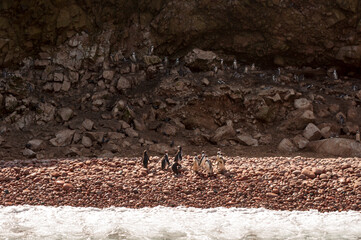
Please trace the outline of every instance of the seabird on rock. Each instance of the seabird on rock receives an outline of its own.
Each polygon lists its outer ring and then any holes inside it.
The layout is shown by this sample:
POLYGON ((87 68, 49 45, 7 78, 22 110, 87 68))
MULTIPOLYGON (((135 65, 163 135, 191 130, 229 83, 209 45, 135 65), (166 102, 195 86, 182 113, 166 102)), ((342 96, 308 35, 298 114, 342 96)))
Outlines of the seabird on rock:
POLYGON ((282 75, 281 74, 281 68, 279 66, 277 72, 278 76, 282 75))
POLYGON ((248 68, 249 67, 245 66, 244 73, 247 74, 248 72, 248 68))
POLYGON ((212 175, 213 173, 213 169, 212 162, 208 159, 207 159, 204 164, 205 168, 206 171, 208 175, 212 175))
POLYGON ((278 78, 274 75, 272 75, 272 81, 276 83, 278 82, 278 78))
POLYGON ((252 71, 256 70, 255 63, 252 63, 251 69, 252 71))
POLYGON ((168 151, 165 151, 165 154, 161 162, 161 167, 163 171, 164 169, 169 167, 170 164, 168 156, 168 151))
POLYGON ((148 55, 151 56, 153 55, 154 50, 154 46, 152 45, 149 50, 148 55))
POLYGON ((172 166, 172 170, 176 175, 180 174, 180 170, 181 166, 178 162, 179 161, 175 161, 172 166))
POLYGON ((147 150, 144 150, 143 159, 143 166, 144 168, 148 168, 148 166, 149 158, 147 154, 147 150))
POLYGON ((338 80, 338 75, 336 69, 333 71, 333 76, 334 80, 338 80))
POLYGON ((174 161, 181 161, 182 159, 182 147, 180 146, 178 146, 178 149, 174 159, 174 161))
POLYGON ((216 75, 218 71, 218 67, 216 65, 213 70, 216 75))
POLYGON ((131 57, 130 55, 130 60, 134 63, 138 62, 137 61, 136 55, 135 52, 132 52, 131 57))
POLYGON ((225 170, 225 162, 221 152, 220 149, 218 149, 216 161, 218 172, 224 172, 225 170))
POLYGON ((236 70, 237 70, 238 66, 237 67, 237 62, 236 58, 233 62, 233 69, 236 70))
POLYGON ((198 172, 200 167, 199 165, 200 161, 198 157, 199 156, 195 156, 193 159, 193 164, 192 169, 194 172, 198 172))
POLYGON ((225 60, 221 59, 220 60, 221 69, 224 70, 224 61, 225 60))
POLYGON ((176 66, 177 66, 181 63, 180 62, 179 58, 176 58, 175 65, 176 66))
POLYGON ((200 167, 204 167, 205 159, 206 161, 206 156, 204 151, 202 151, 201 158, 199 163, 200 167))
POLYGON ((341 115, 339 115, 339 120, 341 125, 343 126, 345 122, 345 120, 343 116, 341 115))

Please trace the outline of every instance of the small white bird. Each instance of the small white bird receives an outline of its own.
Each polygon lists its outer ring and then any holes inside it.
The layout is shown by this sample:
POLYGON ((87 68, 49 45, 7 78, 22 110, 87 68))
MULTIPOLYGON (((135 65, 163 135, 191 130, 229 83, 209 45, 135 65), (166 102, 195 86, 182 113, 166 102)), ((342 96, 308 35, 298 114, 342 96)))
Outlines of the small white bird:
POLYGON ((336 69, 333 71, 333 76, 334 80, 338 80, 338 75, 336 69))
POLYGON ((238 66, 237 67, 237 62, 236 58, 233 62, 233 69, 236 70, 237 70, 238 66))

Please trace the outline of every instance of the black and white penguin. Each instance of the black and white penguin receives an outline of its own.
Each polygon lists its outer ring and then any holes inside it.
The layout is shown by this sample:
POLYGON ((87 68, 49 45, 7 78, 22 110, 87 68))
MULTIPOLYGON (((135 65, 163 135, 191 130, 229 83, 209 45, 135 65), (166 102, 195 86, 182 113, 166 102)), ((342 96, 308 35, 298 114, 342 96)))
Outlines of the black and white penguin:
POLYGON ((251 66, 251 71, 255 71, 256 69, 255 64, 253 62, 251 66))
POLYGON ((333 71, 333 78, 334 80, 338 80, 338 75, 336 69, 333 71))
POLYGON ((220 149, 219 149, 217 153, 216 161, 217 167, 218 172, 222 173, 223 172, 226 170, 225 167, 225 162, 221 152, 220 149))
POLYGON ((182 159, 182 147, 180 146, 178 146, 178 149, 174 159, 174 161, 181 161, 182 159))
POLYGON ((233 69, 236 70, 238 69, 237 61, 236 58, 233 62, 233 69))
POLYGON ((176 60, 174 66, 179 66, 180 62, 179 58, 176 58, 176 60))
POLYGON ((204 164, 206 160, 206 156, 204 151, 202 151, 201 158, 199 162, 199 166, 202 168, 204 168, 204 164))
POLYGON ((148 168, 149 157, 147 153, 147 150, 144 150, 143 157, 143 166, 144 168, 148 168))
POLYGON ((131 57, 130 55, 130 60, 134 63, 138 62, 137 61, 136 55, 135 52, 132 52, 131 57))
POLYGON ((180 170, 181 166, 178 162, 179 161, 175 161, 172 166, 172 168, 171 166, 172 170, 175 174, 176 175, 180 174, 180 170))
POLYGON ((161 166, 162 170, 163 170, 169 167, 170 164, 168 156, 168 152, 166 151, 164 156, 161 162, 161 166))
POLYGON ((207 159, 204 164, 206 172, 207 172, 208 176, 213 174, 213 169, 212 162, 208 159, 207 159))
POLYGON ((199 162, 200 164, 200 158, 199 160, 198 156, 195 156, 193 159, 193 164, 192 169, 194 172, 198 172, 200 167, 199 162))
POLYGON ((152 56, 154 51, 154 46, 152 45, 149 50, 148 53, 149 56, 152 56))

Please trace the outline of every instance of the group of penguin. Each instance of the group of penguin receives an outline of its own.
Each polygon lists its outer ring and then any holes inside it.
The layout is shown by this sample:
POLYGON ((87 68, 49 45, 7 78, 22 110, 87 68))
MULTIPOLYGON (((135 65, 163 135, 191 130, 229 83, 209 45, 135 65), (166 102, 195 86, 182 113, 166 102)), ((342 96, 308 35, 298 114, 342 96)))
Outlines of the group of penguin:
MULTIPOLYGON (((201 152, 203 153, 199 156, 196 155, 193 159, 192 169, 195 173, 199 173, 201 171, 205 171, 208 176, 213 175, 213 165, 212 161, 208 158, 204 151, 201 152)), ((175 175, 179 175, 181 172, 181 166, 179 162, 182 161, 182 147, 178 145, 178 149, 174 158, 173 164, 171 164, 169 160, 168 151, 165 151, 165 155, 163 157, 161 161, 161 170, 168 170, 170 166, 175 175)), ((226 171, 225 164, 225 160, 222 155, 222 154, 219 148, 217 152, 216 163, 218 173, 223 173, 226 171)), ((144 150, 142 162, 144 168, 148 169, 149 157, 146 150, 144 150)))

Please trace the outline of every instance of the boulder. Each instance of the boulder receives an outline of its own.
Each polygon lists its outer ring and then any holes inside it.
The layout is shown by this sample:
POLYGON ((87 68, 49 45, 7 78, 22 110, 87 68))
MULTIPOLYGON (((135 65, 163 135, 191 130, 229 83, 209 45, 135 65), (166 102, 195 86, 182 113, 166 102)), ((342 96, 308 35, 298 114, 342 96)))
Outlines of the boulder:
POLYGON ((229 120, 225 126, 220 127, 216 130, 214 135, 211 139, 212 142, 217 143, 223 140, 226 140, 231 139, 235 137, 236 133, 233 127, 232 121, 229 120))
POLYGON ((17 98, 11 95, 9 95, 5 97, 5 107, 6 111, 11 112, 13 112, 18 105, 18 101, 17 98))
POLYGON ((91 140, 99 143, 103 143, 105 134, 104 132, 86 132, 85 135, 86 136, 90 138, 91 140))
POLYGON ((93 144, 91 138, 86 136, 83 136, 82 138, 82 142, 83 146, 88 148, 92 146, 93 144))
POLYGON ((126 78, 122 76, 118 79, 117 85, 117 89, 121 91, 121 90, 125 90, 131 88, 131 84, 129 80, 126 78))
POLYGON ((242 135, 238 135, 237 138, 238 142, 243 145, 250 146, 258 146, 258 140, 255 139, 251 136, 247 134, 240 134, 242 135))
POLYGON ((39 139, 33 139, 29 141, 28 140, 27 146, 26 144, 27 148, 29 148, 34 151, 37 151, 45 149, 45 142, 43 140, 39 139))
POLYGON ((136 131, 132 128, 126 128, 125 131, 126 135, 130 137, 135 138, 139 136, 138 132, 136 131))
POLYGON ((205 71, 210 70, 211 66, 210 66, 213 61, 217 58, 217 56, 214 52, 210 51, 206 51, 199 49, 194 49, 184 57, 185 65, 192 69, 205 71))
POLYGON ((304 149, 307 145, 309 142, 310 141, 301 135, 296 135, 292 140, 294 144, 295 144, 298 149, 304 149))
POLYGON ((82 127, 88 131, 92 130, 94 126, 94 122, 93 121, 89 119, 85 119, 82 123, 82 127))
POLYGON ((300 99, 295 99, 294 103, 294 107, 297 109, 312 110, 312 105, 311 101, 310 101, 305 98, 298 98, 300 99))
POLYGON ((24 149, 22 153, 23 155, 24 156, 28 158, 32 158, 36 157, 36 153, 32 150, 27 148, 25 149, 24 149))
POLYGON ((351 157, 361 157, 361 143, 359 143, 352 139, 338 138, 331 138, 327 139, 310 142, 307 147, 307 148, 312 151, 319 153, 323 153, 330 154, 338 156, 351 157))
POLYGON ((286 152, 296 152, 298 150, 296 146, 294 145, 290 139, 286 138, 285 138, 279 143, 278 148, 278 150, 286 152))
POLYGON ((139 120, 135 119, 133 121, 135 129, 139 131, 143 131, 147 128, 146 127, 143 120, 139 120))
POLYGON ((309 110, 305 110, 299 109, 301 110, 298 110, 291 112, 288 116, 289 119, 284 122, 283 125, 286 129, 293 130, 301 130, 305 128, 309 123, 313 123, 315 120, 316 119, 314 115, 313 111, 309 110))
POLYGON ((75 131, 75 130, 66 129, 64 130, 59 131, 55 134, 55 138, 51 139, 50 142, 53 146, 58 147, 63 147, 71 144, 75 131))
POLYGON ((147 66, 152 65, 154 65, 162 62, 162 60, 157 56, 154 55, 150 56, 147 55, 143 56, 143 59, 145 63, 147 66))
POLYGON ((309 123, 306 128, 305 128, 303 132, 303 136, 310 141, 319 140, 322 136, 322 135, 318 127, 313 124, 314 123, 309 123))
POLYGON ((111 80, 113 79, 115 72, 114 70, 104 70, 102 75, 104 79, 111 80))
POLYGON ((70 120, 73 116, 73 112, 74 113, 72 109, 68 107, 64 107, 66 108, 60 108, 57 113, 58 116, 60 117, 61 121, 65 122, 70 120))
POLYGON ((311 169, 307 168, 304 168, 301 172, 301 174, 305 175, 307 177, 312 179, 316 177, 316 176, 315 172, 311 169))
POLYGON ((168 136, 175 136, 177 132, 177 130, 176 126, 172 125, 168 123, 166 123, 162 125, 163 126, 159 128, 159 131, 164 134, 168 136))

